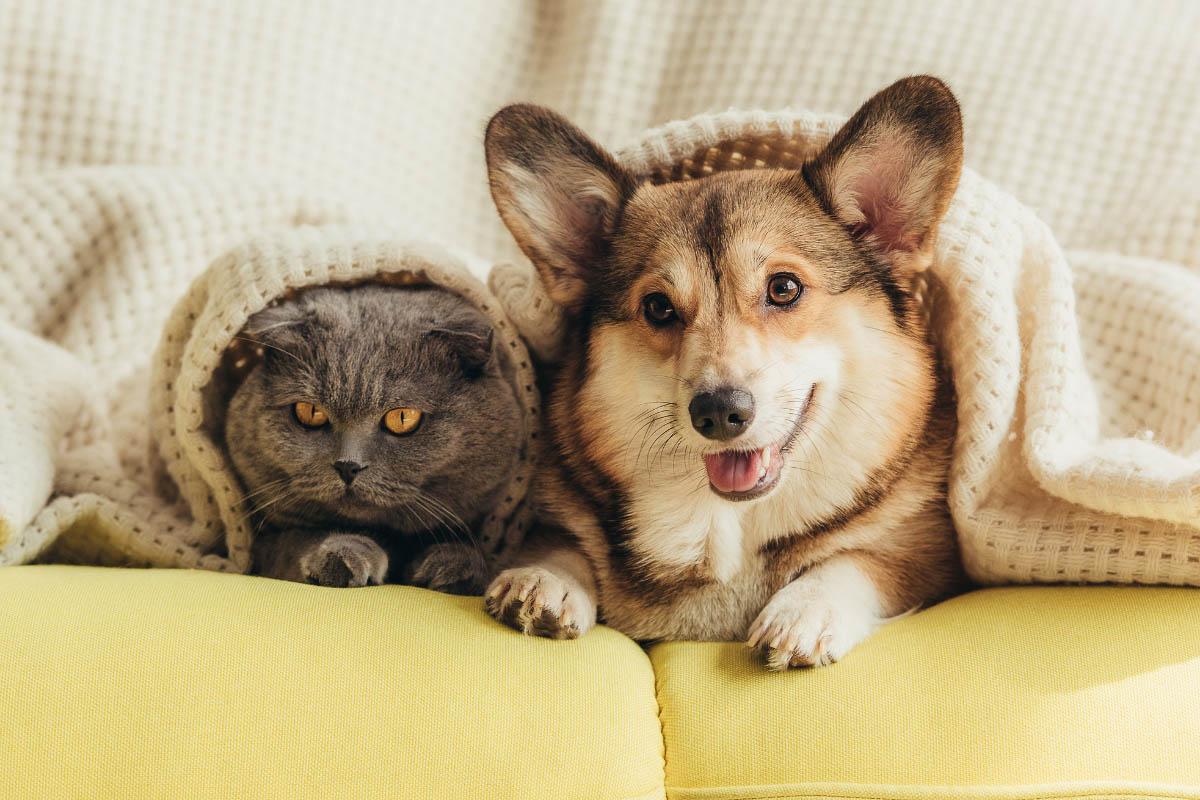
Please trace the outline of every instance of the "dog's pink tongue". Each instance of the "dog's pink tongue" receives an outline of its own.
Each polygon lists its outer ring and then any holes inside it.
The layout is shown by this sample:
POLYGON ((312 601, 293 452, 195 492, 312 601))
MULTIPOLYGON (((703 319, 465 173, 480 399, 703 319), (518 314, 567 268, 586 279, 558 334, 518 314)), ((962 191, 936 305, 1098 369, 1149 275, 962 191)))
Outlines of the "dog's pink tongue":
POLYGON ((737 493, 749 491, 758 483, 761 458, 761 450, 750 452, 727 452, 704 456, 704 460, 710 482, 717 490, 729 493, 737 493))

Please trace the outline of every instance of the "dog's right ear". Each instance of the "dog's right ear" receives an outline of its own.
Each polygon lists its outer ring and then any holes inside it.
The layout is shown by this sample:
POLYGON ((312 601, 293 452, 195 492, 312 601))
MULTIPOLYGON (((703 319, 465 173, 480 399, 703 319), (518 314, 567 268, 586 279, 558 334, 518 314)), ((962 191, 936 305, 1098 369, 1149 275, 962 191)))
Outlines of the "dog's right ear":
POLYGON ((568 311, 578 311, 586 302, 589 284, 601 264, 622 203, 633 190, 634 179, 604 150, 561 115, 536 105, 518 104, 503 108, 489 121, 485 141, 490 186, 498 211, 519 245, 539 271, 550 298, 568 311))
POLYGON ((962 115, 953 93, 942 81, 928 75, 900 79, 868 100, 833 137, 826 149, 802 167, 806 179, 828 211, 857 238, 875 247, 899 272, 910 275, 930 266, 936 232, 959 182, 963 159, 962 115))

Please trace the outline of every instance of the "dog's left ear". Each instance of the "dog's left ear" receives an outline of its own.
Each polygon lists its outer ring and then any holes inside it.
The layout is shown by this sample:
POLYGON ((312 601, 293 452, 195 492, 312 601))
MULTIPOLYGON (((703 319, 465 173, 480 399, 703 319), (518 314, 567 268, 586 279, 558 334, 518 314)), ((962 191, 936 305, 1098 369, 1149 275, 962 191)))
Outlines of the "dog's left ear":
POLYGON ((499 213, 519 245, 539 271, 550 298, 568 312, 577 312, 586 304, 590 286, 602 278, 603 256, 623 199, 633 191, 634 180, 611 156, 568 120, 547 108, 519 103, 500 110, 488 124, 485 141, 490 186, 499 213))
POLYGON ((826 209, 855 236, 875 246, 898 271, 911 274, 928 268, 938 225, 958 184, 962 166, 962 123, 958 103, 946 84, 930 75, 903 78, 868 100, 835 135, 826 148, 802 169, 806 180, 826 209))

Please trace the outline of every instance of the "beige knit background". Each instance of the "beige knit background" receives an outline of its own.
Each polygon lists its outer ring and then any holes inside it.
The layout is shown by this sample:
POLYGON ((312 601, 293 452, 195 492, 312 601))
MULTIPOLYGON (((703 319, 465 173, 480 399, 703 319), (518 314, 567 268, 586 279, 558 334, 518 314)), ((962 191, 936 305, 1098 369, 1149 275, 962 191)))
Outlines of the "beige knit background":
MULTIPOLYGON (((1196 402, 1196 274, 1200 263, 1200 4, 1180 2, 727 2, 393 2, 111 3, 13 1, 0 7, 0 232, 0 549, 5 560, 27 559, 40 547, 23 535, 54 491, 60 530, 92 526, 127 536, 133 523, 123 515, 147 484, 146 368, 160 328, 188 283, 225 249, 264 230, 341 218, 385 220, 398 236, 434 239, 490 261, 514 257, 511 242, 494 215, 482 176, 481 125, 502 102, 526 98, 559 107, 606 144, 648 162, 663 155, 637 150, 647 127, 727 108, 816 108, 847 115, 870 93, 901 75, 929 71, 948 80, 964 104, 968 165, 1030 205, 1054 230, 1074 274, 1074 292, 1044 294, 1040 283, 1015 278, 992 285, 1013 312, 992 315, 985 291, 969 319, 970 331, 995 335, 989 347, 1009 348, 1008 372, 980 369, 980 386, 1010 397, 1016 428, 997 426, 994 462, 973 464, 974 475, 1006 476, 1025 465, 1038 492, 1009 495, 1005 481, 981 480, 975 504, 1022 510, 1020 526, 963 541, 977 574, 990 580, 1111 579, 1197 582, 1198 545, 1177 517, 1199 502, 1194 477, 1200 436, 1190 411, 1196 402), (1087 409, 1051 408, 1024 399, 1022 378, 1034 364, 1011 350, 1042 312, 1072 316, 1077 303, 1082 355, 1096 384, 1096 437, 1076 436, 1092 423, 1087 409), (1045 498, 1081 499, 1091 463, 1126 465, 1117 512, 1159 520, 1127 524, 1045 498), (96 473, 127 476, 78 519, 63 500, 88 494, 96 473)), ((984 516, 979 525, 1000 530, 1009 518, 984 516)), ((946 240, 967 254, 978 242, 946 240)), ((967 324, 961 316, 946 323, 951 334, 967 324)), ((1038 353, 1073 345, 1050 340, 1038 353)))

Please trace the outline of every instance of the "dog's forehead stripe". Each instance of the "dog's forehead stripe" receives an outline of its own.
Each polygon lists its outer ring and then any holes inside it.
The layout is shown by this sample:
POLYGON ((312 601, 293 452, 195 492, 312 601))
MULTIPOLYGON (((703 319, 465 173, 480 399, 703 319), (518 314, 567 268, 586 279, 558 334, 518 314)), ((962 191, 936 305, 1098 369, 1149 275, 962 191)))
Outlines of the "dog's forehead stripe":
POLYGON ((636 313, 628 293, 640 284, 639 277, 656 272, 664 282, 678 289, 670 294, 682 306, 692 306, 692 314, 714 314, 717 321, 738 310, 738 306, 766 287, 758 286, 771 253, 780 248, 797 250, 819 273, 822 287, 835 294, 858 288, 881 293, 891 304, 893 315, 903 328, 904 304, 886 267, 844 234, 842 228, 823 211, 795 172, 728 173, 676 184, 644 185, 623 209, 617 239, 623 239, 622 257, 613 263, 604 285, 595 288, 596 311, 602 319, 629 319, 636 313))
POLYGON ((707 257, 707 265, 715 284, 719 286, 721 279, 721 261, 724 249, 724 233, 725 217, 721 187, 710 187, 703 198, 703 206, 695 231, 695 237, 700 249, 707 257))

